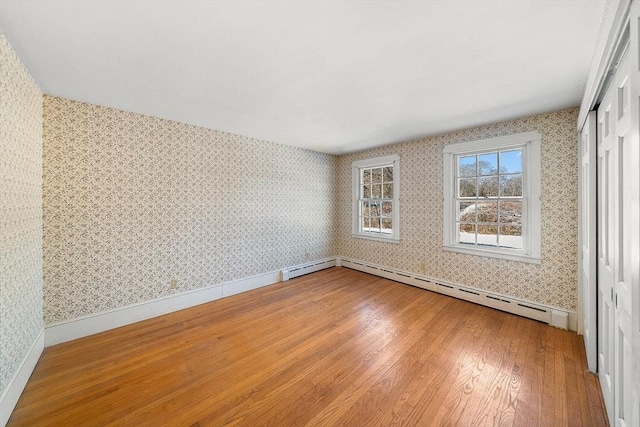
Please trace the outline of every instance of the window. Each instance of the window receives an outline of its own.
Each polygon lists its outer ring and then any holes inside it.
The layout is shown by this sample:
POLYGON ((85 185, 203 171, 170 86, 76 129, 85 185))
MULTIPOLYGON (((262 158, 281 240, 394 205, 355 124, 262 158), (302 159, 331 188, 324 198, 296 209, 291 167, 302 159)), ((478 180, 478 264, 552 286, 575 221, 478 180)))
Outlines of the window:
POLYGON ((381 157, 352 162, 353 202, 353 220, 352 235, 356 237, 395 242, 399 243, 399 155, 381 157))
POLYGON ((449 145, 444 148, 444 249, 453 251, 536 263, 540 262, 541 253, 540 244, 541 226, 540 203, 540 157, 541 135, 537 132, 526 133, 449 145))

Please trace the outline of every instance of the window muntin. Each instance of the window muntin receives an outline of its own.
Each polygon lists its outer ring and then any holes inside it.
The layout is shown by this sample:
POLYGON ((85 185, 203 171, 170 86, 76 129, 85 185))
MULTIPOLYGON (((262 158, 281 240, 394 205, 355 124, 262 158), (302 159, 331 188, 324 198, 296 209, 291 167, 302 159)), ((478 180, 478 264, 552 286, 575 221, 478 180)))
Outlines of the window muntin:
POLYGON ((449 145, 444 148, 444 249, 453 251, 521 261, 539 263, 541 255, 540 168, 541 135, 537 132, 526 133, 449 145))
POLYGON ((354 208, 353 215, 353 227, 352 234, 356 237, 361 237, 379 240, 385 240, 399 241, 399 156, 393 155, 377 158, 357 161, 352 163, 354 208))

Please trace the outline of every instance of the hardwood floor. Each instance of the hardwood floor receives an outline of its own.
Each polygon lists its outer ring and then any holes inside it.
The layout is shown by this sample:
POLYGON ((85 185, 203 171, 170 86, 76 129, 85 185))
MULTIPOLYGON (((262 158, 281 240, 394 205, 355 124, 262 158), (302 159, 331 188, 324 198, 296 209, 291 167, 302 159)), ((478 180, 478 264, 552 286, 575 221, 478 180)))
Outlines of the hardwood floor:
POLYGON ((587 372, 582 339, 573 332, 556 329, 538 322, 344 268, 332 268, 320 272, 46 349, 9 421, 9 426, 53 425, 58 426, 220 426, 227 425, 250 426, 485 426, 599 426, 607 423, 597 377, 587 372))

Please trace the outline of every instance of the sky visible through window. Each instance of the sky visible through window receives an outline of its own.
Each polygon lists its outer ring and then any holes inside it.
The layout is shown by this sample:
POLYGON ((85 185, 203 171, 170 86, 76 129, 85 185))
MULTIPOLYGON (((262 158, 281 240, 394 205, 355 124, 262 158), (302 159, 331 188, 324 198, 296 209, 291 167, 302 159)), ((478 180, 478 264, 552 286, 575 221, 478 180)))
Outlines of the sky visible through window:
MULTIPOLYGON (((498 166, 497 162, 499 161, 500 173, 516 173, 522 171, 522 150, 511 150, 509 151, 501 151, 500 153, 499 160, 496 152, 479 154, 477 156, 478 162, 481 168, 480 174, 484 175, 482 167, 484 162, 484 167, 497 171, 498 170, 498 166)), ((461 156, 459 165, 462 172, 466 167, 475 170, 476 158, 476 154, 466 156, 461 156)))

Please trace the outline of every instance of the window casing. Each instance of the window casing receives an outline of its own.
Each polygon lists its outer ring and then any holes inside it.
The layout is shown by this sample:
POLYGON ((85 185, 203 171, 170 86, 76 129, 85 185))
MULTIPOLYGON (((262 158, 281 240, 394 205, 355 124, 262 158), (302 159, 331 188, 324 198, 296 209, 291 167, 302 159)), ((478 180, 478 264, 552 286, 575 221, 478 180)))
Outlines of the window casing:
POLYGON ((541 134, 537 132, 526 133, 449 145, 444 148, 444 249, 453 251, 534 263, 540 263, 541 256, 540 169, 541 134))
POLYGON ((352 236, 357 237, 399 243, 399 190, 400 168, 398 154, 352 162, 353 213, 352 236))

